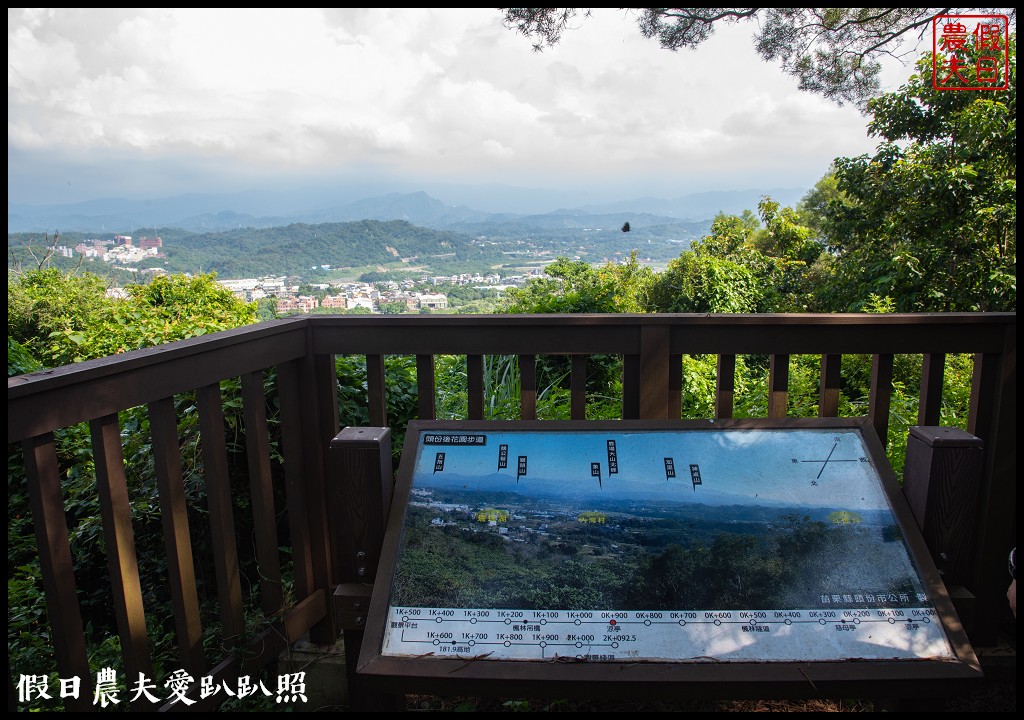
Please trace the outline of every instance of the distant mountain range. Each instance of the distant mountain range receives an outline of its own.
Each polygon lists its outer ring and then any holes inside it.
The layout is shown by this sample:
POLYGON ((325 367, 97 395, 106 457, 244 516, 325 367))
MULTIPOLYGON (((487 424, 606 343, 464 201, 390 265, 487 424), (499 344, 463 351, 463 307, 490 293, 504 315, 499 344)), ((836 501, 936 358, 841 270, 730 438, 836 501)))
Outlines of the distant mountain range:
POLYGON ((784 205, 794 205, 805 193, 806 189, 780 188, 764 190, 724 191, 698 193, 670 199, 648 197, 609 203, 591 204, 534 213, 499 213, 477 210, 464 205, 450 206, 425 192, 393 193, 350 201, 321 199, 308 208, 298 196, 285 202, 277 195, 273 204, 258 193, 227 195, 193 194, 142 201, 107 199, 61 205, 28 205, 8 202, 8 232, 82 232, 129 233, 136 228, 172 227, 200 233, 247 228, 268 228, 300 223, 312 224, 374 220, 402 220, 427 228, 478 235, 504 234, 502 229, 518 233, 528 230, 546 231, 619 227, 628 220, 634 228, 671 228, 670 234, 697 237, 719 211, 736 215, 744 210, 755 210, 761 197, 767 195, 784 205), (259 214, 268 207, 278 211, 273 214, 259 214))
MULTIPOLYGON (((634 486, 606 482, 604 488, 564 482, 564 478, 557 479, 525 478, 515 482, 515 475, 447 475, 441 473, 424 479, 420 477, 414 479, 415 487, 435 492, 434 498, 446 503, 466 505, 470 507, 498 507, 508 509, 556 510, 571 515, 587 510, 651 518, 690 519, 710 524, 725 522, 784 526, 787 516, 834 525, 834 513, 851 509, 830 505, 799 503, 790 499, 772 501, 736 493, 718 492, 703 487, 693 494, 678 492, 678 484, 673 491, 642 490, 634 486)), ((863 528, 888 528, 895 524, 891 510, 855 508, 856 525, 863 528)))

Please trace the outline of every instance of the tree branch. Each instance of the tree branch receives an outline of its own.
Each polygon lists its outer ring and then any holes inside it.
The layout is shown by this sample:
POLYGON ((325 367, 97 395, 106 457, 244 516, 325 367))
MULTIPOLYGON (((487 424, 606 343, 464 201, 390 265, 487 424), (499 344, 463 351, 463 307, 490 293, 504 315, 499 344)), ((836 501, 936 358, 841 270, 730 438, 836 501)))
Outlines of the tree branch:
MULTIPOLYGON (((853 101, 863 109, 867 99, 877 92, 880 65, 872 59, 877 56, 902 57, 891 46, 909 33, 918 32, 919 42, 935 17, 955 12, 992 14, 996 11, 1015 19, 1016 9, 889 8, 837 9, 833 8, 622 8, 637 14, 640 33, 647 38, 657 38, 662 47, 670 50, 697 47, 713 34, 715 24, 762 18, 763 22, 755 40, 757 52, 767 60, 780 60, 784 72, 799 79, 801 89, 821 94, 841 105, 846 101, 853 101)), ((505 25, 536 41, 534 50, 556 44, 572 19, 581 10, 586 18, 592 11, 578 8, 502 8, 505 25)))

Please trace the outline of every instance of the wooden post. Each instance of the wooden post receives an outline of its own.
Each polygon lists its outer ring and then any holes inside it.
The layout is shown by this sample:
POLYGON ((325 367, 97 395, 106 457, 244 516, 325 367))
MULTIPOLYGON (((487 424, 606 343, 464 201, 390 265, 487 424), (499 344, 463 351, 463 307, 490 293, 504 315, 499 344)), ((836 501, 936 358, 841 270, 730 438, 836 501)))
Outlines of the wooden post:
POLYGON ((841 354, 823 354, 821 360, 821 375, 819 393, 819 417, 837 417, 840 397, 841 354))
POLYGON ((87 711, 96 709, 89 702, 91 683, 81 611, 78 602, 58 464, 53 433, 46 433, 40 436, 27 439, 23 443, 29 497, 36 539, 40 552, 40 566, 53 648, 59 677, 80 677, 83 691, 76 697, 66 698, 66 708, 76 711, 87 711))
POLYGON ((670 370, 669 365, 670 332, 668 326, 642 326, 640 336, 640 417, 647 419, 669 419, 670 370))
POLYGON ((732 354, 720 354, 717 361, 716 384, 715 417, 725 419, 732 418, 733 414, 735 387, 735 368, 736 356, 732 354))
MULTIPOLYGON (((947 587, 972 585, 974 538, 982 465, 984 454, 982 440, 958 428, 931 426, 912 426, 908 441, 903 490, 934 561, 947 587)), ((955 603, 966 629, 970 632, 971 594, 959 590, 952 595, 961 597, 961 602, 955 603)))
POLYGON ((769 377, 768 418, 786 418, 788 413, 788 385, 790 356, 786 354, 774 354, 770 356, 769 377))
POLYGON ((874 428, 883 447, 888 447, 888 438, 892 390, 893 366, 893 354, 875 354, 872 360, 872 366, 868 414, 871 424, 874 428))
POLYGON ((523 354, 518 356, 520 375, 520 412, 522 420, 536 420, 537 389, 536 384, 536 356, 531 354, 523 354))
POLYGON ((353 607, 343 606, 353 583, 371 587, 376 573, 394 486, 390 428, 384 427, 346 427, 330 443, 330 476, 328 482, 328 504, 334 549, 339 555, 339 590, 335 595, 335 610, 339 626, 343 628, 349 693, 353 710, 404 710, 404 696, 371 694, 363 689, 355 672, 365 630, 365 613, 352 615, 353 607))
POLYGON ((586 420, 586 392, 587 370, 587 355, 572 355, 571 360, 570 391, 570 417, 574 420, 586 420))
POLYGON ((622 381, 622 419, 640 419, 640 397, 641 369, 640 356, 635 354, 625 354, 623 358, 622 381))

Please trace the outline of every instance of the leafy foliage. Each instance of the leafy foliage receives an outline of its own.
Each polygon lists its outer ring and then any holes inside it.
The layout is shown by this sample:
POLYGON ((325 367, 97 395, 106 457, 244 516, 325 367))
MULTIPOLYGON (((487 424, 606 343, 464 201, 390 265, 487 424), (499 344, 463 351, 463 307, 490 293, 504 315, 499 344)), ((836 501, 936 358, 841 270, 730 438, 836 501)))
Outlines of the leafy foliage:
POLYGON ((8 376, 11 377, 17 375, 33 372, 42 369, 42 366, 21 343, 9 336, 8 339, 8 376))
POLYGON ((51 267, 8 278, 8 315, 9 333, 48 368, 111 355, 252 323, 256 321, 256 305, 241 302, 228 290, 215 282, 215 275, 157 277, 150 284, 126 286, 127 298, 108 297, 103 280, 91 274, 69 275, 51 267))
POLYGON ((533 280, 524 288, 509 288, 502 309, 506 313, 606 313, 639 311, 644 303, 641 299, 646 288, 653 278, 653 271, 639 264, 635 251, 627 260, 618 264, 610 262, 596 268, 585 262, 561 257, 545 268, 544 276, 533 280))
POLYGON ((897 312, 1015 310, 1016 260, 1015 36, 1011 36, 1009 90, 989 93, 946 92, 933 88, 931 54, 922 57, 906 86, 869 101, 870 133, 883 139, 874 155, 835 160, 835 193, 823 203, 822 234, 835 259, 829 290, 829 304, 836 309, 860 309, 872 294, 893 298, 897 312))
POLYGON ((69 362, 63 347, 55 347, 51 336, 62 335, 66 342, 76 346, 85 341, 84 329, 89 326, 95 327, 98 320, 111 310, 112 301, 106 297, 106 287, 101 279, 88 273, 77 275, 66 274, 54 268, 28 271, 20 276, 8 276, 8 335, 44 364, 51 367, 69 362))
POLYGON ((750 267, 734 260, 696 251, 684 253, 669 263, 667 270, 658 277, 647 296, 648 306, 662 312, 685 313, 755 313, 763 303, 762 285, 750 267))

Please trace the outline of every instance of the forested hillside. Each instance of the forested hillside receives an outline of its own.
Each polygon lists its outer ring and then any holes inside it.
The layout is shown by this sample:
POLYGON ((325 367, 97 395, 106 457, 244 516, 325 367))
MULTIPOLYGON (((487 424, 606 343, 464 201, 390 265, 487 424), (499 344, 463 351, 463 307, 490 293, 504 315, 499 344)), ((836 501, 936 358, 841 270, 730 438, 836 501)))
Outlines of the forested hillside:
MULTIPOLYGON (((409 264, 430 267, 463 267, 481 270, 502 259, 500 253, 467 235, 416 226, 404 221, 364 221, 315 225, 300 224, 271 228, 247 228, 211 233, 192 233, 178 229, 136 229, 135 234, 161 236, 165 258, 156 258, 139 263, 140 268, 158 266, 172 273, 215 273, 224 278, 290 275, 308 277, 325 265, 334 268, 385 264, 407 259, 409 264)), ((9 264, 31 265, 33 256, 40 257, 47 240, 38 234, 21 233, 9 236, 9 264)), ((88 239, 79 232, 62 237, 61 244, 73 246, 88 239)), ((62 258, 61 265, 69 268, 79 262, 73 258, 62 258)))
POLYGON ((480 261, 494 261, 496 256, 465 235, 418 227, 404 221, 385 221, 364 220, 359 222, 314 225, 296 224, 281 228, 251 229, 189 236, 177 242, 174 253, 175 264, 237 277, 272 275, 300 275, 314 267, 325 265, 336 267, 391 263, 402 258, 434 266, 439 263, 470 265, 480 261))
MULTIPOLYGON (((356 222, 313 224, 299 223, 275 227, 248 227, 202 234, 178 228, 138 228, 132 231, 137 236, 160 236, 165 257, 147 259, 133 266, 140 269, 158 267, 172 273, 216 272, 221 279, 287 275, 313 280, 325 275, 326 266, 333 269, 401 265, 433 274, 489 271, 562 254, 592 262, 626 256, 634 249, 651 262, 664 264, 707 230, 709 221, 690 222, 639 214, 587 215, 565 212, 514 220, 456 224, 453 230, 436 230, 402 221, 363 220, 356 222), (624 221, 630 221, 633 229, 628 236, 620 230, 624 221)), ((9 233, 9 267, 33 267, 44 256, 54 236, 37 233, 9 233)), ((73 249, 79 243, 111 238, 113 234, 70 232, 60 234, 59 244, 73 249)), ((94 261, 85 264, 91 272, 128 279, 132 274, 94 261)), ((73 257, 52 256, 50 264, 69 270, 81 263, 77 253, 73 257)))

